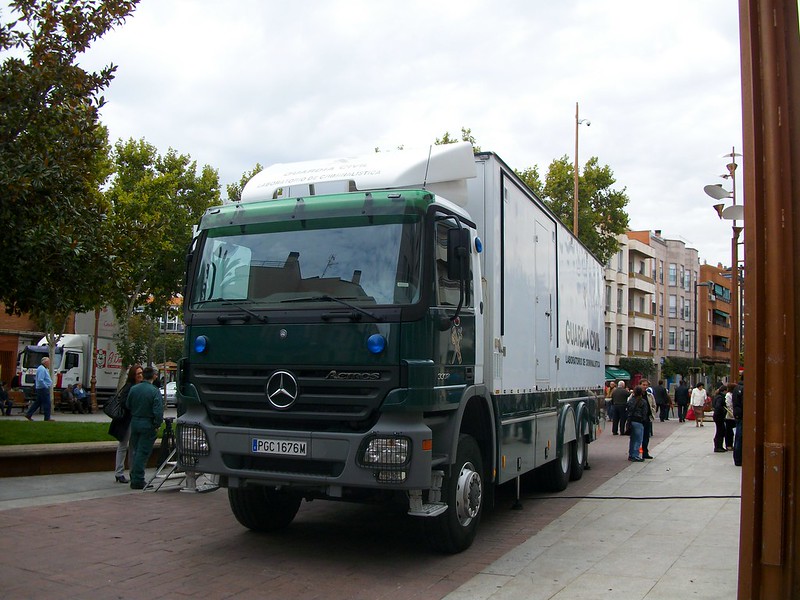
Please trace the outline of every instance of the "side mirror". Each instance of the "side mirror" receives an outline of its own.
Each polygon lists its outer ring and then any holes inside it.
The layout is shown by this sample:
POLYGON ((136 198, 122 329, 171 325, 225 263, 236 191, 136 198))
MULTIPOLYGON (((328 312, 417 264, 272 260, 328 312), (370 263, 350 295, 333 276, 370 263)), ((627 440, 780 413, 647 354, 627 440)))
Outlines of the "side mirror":
POLYGON ((450 280, 460 280, 464 278, 469 271, 468 266, 469 246, 470 242, 469 230, 462 228, 449 229, 447 235, 447 275, 450 280))

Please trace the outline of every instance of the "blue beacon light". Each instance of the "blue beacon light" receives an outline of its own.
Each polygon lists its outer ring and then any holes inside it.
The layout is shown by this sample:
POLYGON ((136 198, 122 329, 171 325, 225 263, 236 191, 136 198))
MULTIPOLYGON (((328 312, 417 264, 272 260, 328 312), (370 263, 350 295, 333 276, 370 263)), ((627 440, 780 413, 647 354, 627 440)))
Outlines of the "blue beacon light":
POLYGON ((207 337, 203 335, 196 337, 194 344, 194 348, 196 353, 201 354, 205 352, 208 348, 209 341, 207 337))
POLYGON ((385 349, 386 345, 386 341, 385 337, 380 334, 373 334, 368 338, 367 343, 367 347, 370 352, 374 354, 379 354, 385 349))

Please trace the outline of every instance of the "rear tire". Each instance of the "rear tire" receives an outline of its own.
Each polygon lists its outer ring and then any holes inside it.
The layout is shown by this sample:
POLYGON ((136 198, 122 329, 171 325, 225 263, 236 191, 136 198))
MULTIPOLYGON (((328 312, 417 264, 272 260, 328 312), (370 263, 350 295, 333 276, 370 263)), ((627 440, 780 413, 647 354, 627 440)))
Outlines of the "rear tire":
POLYGON ((259 532, 267 532, 279 530, 288 526, 297 514, 301 501, 301 496, 264 487, 259 486, 250 488, 228 488, 228 494, 229 504, 235 517, 240 524, 251 530, 259 532))
POLYGON ((476 440, 470 435, 460 434, 456 460, 449 475, 443 481, 442 493, 443 499, 448 505, 446 512, 436 517, 424 519, 428 541, 432 548, 440 552, 451 554, 459 553, 468 548, 474 540, 482 513, 484 501, 484 487, 482 457, 476 440))
POLYGON ((573 449, 575 442, 571 442, 563 446, 561 456, 555 460, 544 466, 543 473, 543 486, 549 492, 560 492, 566 489, 570 480, 573 449))
POLYGON ((579 433, 575 441, 571 443, 572 449, 570 453, 571 460, 569 480, 574 481, 580 480, 584 472, 584 468, 588 461, 588 445, 585 434, 579 433))

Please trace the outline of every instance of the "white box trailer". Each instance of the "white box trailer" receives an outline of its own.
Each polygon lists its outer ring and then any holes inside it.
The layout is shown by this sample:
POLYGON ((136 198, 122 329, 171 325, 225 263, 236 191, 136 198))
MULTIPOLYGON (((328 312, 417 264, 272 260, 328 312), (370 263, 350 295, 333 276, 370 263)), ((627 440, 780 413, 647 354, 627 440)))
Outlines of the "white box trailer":
MULTIPOLYGON (((57 340, 52 368, 54 392, 59 392, 69 386, 80 382, 88 392, 91 386, 92 362, 94 347, 95 312, 75 314, 75 334, 62 334, 57 340)), ((99 312, 97 324, 97 352, 95 373, 97 397, 100 403, 116 393, 122 367, 121 357, 118 353, 114 336, 119 329, 112 309, 107 307, 99 312)), ((37 345, 26 346, 19 355, 18 364, 19 382, 27 398, 33 398, 36 370, 43 357, 49 356, 49 347, 46 338, 42 338, 37 345)))
POLYGON ((269 531, 289 525, 304 498, 365 500, 397 493, 408 499, 409 514, 424 519, 432 546, 447 552, 460 552, 472 543, 490 488, 532 473, 550 490, 562 490, 588 466, 588 444, 594 439, 603 387, 603 269, 598 261, 494 153, 474 153, 468 143, 355 157, 275 165, 254 176, 243 190, 241 202, 208 209, 189 257, 185 303, 186 353, 178 369, 178 395, 186 411, 178 419, 178 458, 186 468, 219 475, 237 521, 254 530, 269 531))

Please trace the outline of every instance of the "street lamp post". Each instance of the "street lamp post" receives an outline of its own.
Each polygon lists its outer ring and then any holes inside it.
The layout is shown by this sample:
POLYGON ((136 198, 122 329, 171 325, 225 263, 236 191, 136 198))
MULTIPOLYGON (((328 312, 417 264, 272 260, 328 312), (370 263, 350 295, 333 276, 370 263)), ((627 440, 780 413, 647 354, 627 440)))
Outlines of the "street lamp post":
POLYGON ((720 185, 708 185, 703 188, 706 194, 717 200, 732 198, 733 206, 715 205, 715 209, 721 219, 732 220, 731 265, 731 325, 730 348, 730 375, 728 380, 732 383, 737 383, 739 377, 740 333, 739 306, 739 287, 738 252, 739 238, 743 228, 737 225, 737 220, 743 220, 743 207, 736 202, 736 179, 735 175, 737 167, 736 156, 742 156, 736 153, 733 147, 732 152, 725 156, 731 158, 731 162, 727 164, 728 173, 721 176, 725 179, 730 178, 732 182, 732 192, 727 191, 720 185))
POLYGON ((575 122, 575 145, 574 168, 574 182, 573 205, 573 233, 577 238, 578 232, 578 216, 579 212, 578 207, 579 187, 578 180, 579 182, 578 168, 579 126, 583 123, 590 127, 591 123, 588 119, 579 119, 579 105, 576 101, 575 122))

